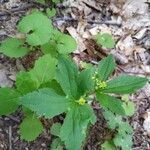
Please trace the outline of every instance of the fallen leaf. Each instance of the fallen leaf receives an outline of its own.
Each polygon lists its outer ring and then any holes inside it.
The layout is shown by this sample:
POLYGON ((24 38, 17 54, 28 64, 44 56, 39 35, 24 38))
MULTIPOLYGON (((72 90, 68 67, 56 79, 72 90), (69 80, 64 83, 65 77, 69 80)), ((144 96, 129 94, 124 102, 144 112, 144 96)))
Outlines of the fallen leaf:
POLYGON ((144 129, 146 132, 146 134, 150 136, 150 110, 146 110, 148 111, 144 114, 144 120, 145 118, 143 125, 144 129))
POLYGON ((76 41, 78 46, 76 51, 74 51, 74 53, 78 53, 83 52, 86 48, 85 43, 84 45, 84 40, 80 35, 75 28, 71 27, 68 27, 67 30, 70 34, 76 41))
POLYGON ((124 6, 123 7, 122 15, 127 19, 131 18, 137 15, 142 15, 148 12, 148 5, 143 1, 145 0, 127 0, 124 6))

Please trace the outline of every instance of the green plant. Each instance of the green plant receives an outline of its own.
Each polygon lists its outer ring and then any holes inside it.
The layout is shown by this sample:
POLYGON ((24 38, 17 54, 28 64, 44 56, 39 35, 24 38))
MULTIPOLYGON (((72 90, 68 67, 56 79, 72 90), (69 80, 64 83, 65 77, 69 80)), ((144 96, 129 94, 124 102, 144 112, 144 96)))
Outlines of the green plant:
POLYGON ((110 48, 114 48, 115 44, 115 42, 111 34, 107 33, 100 33, 96 35, 96 40, 97 44, 103 46, 101 47, 110 48))
POLYGON ((64 145, 63 147, 64 143, 61 141, 60 136, 60 131, 61 127, 62 127, 60 123, 54 123, 52 126, 50 131, 53 136, 58 137, 56 138, 52 141, 51 148, 51 150, 63 150, 64 145))
POLYGON ((17 107, 16 106, 22 105, 25 114, 25 118, 22 123, 20 127, 21 138, 29 141, 34 139, 41 133, 43 129, 41 125, 40 120, 36 117, 43 117, 51 119, 56 116, 65 112, 66 116, 62 125, 60 129, 60 134, 59 136, 69 150, 77 149, 81 149, 84 140, 86 136, 89 124, 94 124, 96 120, 96 117, 89 102, 91 101, 90 96, 96 94, 96 99, 99 104, 103 107, 104 111, 104 115, 109 124, 110 128, 115 129, 118 131, 113 141, 116 146, 121 146, 123 150, 127 142, 130 150, 131 148, 132 142, 132 130, 128 123, 122 121, 122 116, 127 116, 126 112, 124 108, 124 101, 120 100, 115 97, 108 95, 108 93, 125 94, 134 92, 145 85, 147 79, 139 77, 135 77, 126 75, 122 75, 111 80, 107 79, 111 75, 115 68, 115 63, 112 55, 111 55, 99 62, 98 68, 92 67, 84 70, 80 72, 74 62, 73 62, 68 58, 61 56, 58 57, 58 61, 49 54, 43 56, 38 60, 37 60, 33 69, 28 72, 22 72, 17 76, 16 87, 15 89, 1 88, 0 91, 1 103, 0 101, 1 107, 0 114, 3 115, 7 115, 15 111, 17 107), (123 138, 123 143, 119 142, 123 138), (11 102, 14 105, 10 105, 11 102), (119 115, 119 121, 117 116, 119 115), (28 108, 28 111, 25 110, 28 108), (30 124, 30 127, 27 126, 30 124))
MULTIPOLYGON (((0 47, 0 52, 1 52, 10 57, 16 58, 25 56, 32 50, 40 48, 44 55, 39 58, 32 69, 28 71, 22 71, 17 74, 15 85, 13 88, 0 88, 0 115, 8 115, 16 111, 20 105, 24 114, 24 118, 20 126, 21 139, 28 141, 33 141, 41 134, 44 129, 40 119, 43 117, 50 119, 63 113, 65 116, 63 124, 54 124, 51 129, 52 134, 58 137, 52 142, 51 149, 59 150, 63 149, 64 144, 68 150, 78 150, 82 149, 90 125, 96 123, 96 117, 93 110, 91 102, 96 100, 103 109, 103 114, 110 128, 116 131, 115 138, 105 142, 102 146, 103 149, 109 148, 115 145, 120 147, 124 150, 126 149, 130 150, 132 145, 132 129, 128 123, 124 121, 124 117, 133 115, 134 111, 134 104, 129 99, 127 94, 133 93, 144 86, 148 80, 145 78, 126 75, 121 75, 114 78, 110 78, 115 69, 116 64, 112 55, 109 56, 99 62, 98 67, 90 65, 81 71, 71 58, 67 55, 76 49, 77 46, 75 41, 71 36, 64 34, 53 28, 50 20, 40 12, 35 11, 25 17, 18 23, 18 30, 25 34, 23 39, 10 38, 3 42, 0 47), (120 99, 115 97, 122 94, 124 96, 120 99)), ((102 46, 104 46, 108 48, 113 46, 112 37, 107 40, 106 36, 102 35, 102 40, 106 41, 104 43, 100 42, 102 46)))
POLYGON ((17 58, 22 57, 26 55, 30 52, 41 47, 42 52, 45 54, 49 53, 57 58, 57 54, 68 54, 72 52, 76 49, 77 45, 75 40, 70 36, 62 33, 53 27, 51 21, 42 13, 38 11, 33 11, 32 13, 26 16, 19 22, 18 26, 18 30, 23 34, 24 34, 24 38, 22 39, 13 38, 9 38, 2 42, 1 46, 0 47, 0 52, 11 58, 17 58))

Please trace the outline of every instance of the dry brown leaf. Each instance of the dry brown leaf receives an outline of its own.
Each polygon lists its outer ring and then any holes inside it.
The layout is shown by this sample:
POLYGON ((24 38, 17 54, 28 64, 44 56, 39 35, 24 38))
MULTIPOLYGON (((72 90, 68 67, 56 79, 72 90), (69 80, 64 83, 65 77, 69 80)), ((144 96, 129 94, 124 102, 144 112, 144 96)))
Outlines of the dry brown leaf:
POLYGON ((124 52, 126 56, 132 55, 134 53, 140 53, 145 51, 145 49, 139 46, 136 46, 135 43, 134 43, 132 38, 130 34, 129 36, 128 36, 124 39, 122 39, 118 42, 116 46, 117 48, 118 49, 124 52))
POLYGON ((145 2, 144 0, 127 0, 124 6, 123 7, 122 16, 123 14, 124 18, 128 19, 133 17, 137 15, 143 15, 148 12, 148 6, 145 2))
POLYGON ((78 46, 76 51, 73 53, 78 53, 83 52, 86 48, 85 43, 84 45, 84 40, 77 31, 74 27, 68 27, 67 30, 70 34, 76 41, 78 46))
POLYGON ((143 125, 144 129, 146 132, 146 134, 150 136, 150 110, 146 110, 148 111, 144 114, 144 120, 145 118, 143 125))
POLYGON ((0 66, 0 87, 12 87, 13 86, 13 82, 9 79, 8 74, 9 73, 5 67, 1 65, 0 66))

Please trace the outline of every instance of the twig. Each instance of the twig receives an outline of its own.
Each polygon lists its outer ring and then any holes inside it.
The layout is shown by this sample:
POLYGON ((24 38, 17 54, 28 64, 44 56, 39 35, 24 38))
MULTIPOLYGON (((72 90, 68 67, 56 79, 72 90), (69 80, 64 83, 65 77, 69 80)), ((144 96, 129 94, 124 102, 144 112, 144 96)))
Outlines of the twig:
POLYGON ((143 73, 139 72, 135 72, 125 71, 122 67, 118 66, 118 69, 123 72, 129 74, 142 75, 146 76, 150 76, 150 73, 147 72, 143 73))
POLYGON ((84 1, 83 2, 84 4, 90 8, 98 12, 102 12, 101 11, 100 9, 95 7, 84 1))
POLYGON ((12 116, 10 116, 6 117, 18 123, 20 122, 18 119, 12 116))
POLYGON ((28 0, 29 5, 30 4, 34 4, 32 5, 45 8, 48 8, 49 6, 50 5, 39 3, 41 2, 37 2, 34 0, 28 0))
POLYGON ((12 150, 12 128, 13 127, 9 126, 9 150, 12 150))
POLYGON ((90 62, 95 65, 99 65, 97 64, 99 63, 93 60, 90 62))
POLYGON ((22 11, 33 7, 35 5, 33 4, 27 4, 21 7, 17 8, 16 8, 9 10, 0 10, 1 11, 0 16, 1 18, 1 16, 12 15, 14 13, 22 11), (5 12, 2 12, 3 11, 5 12))
MULTIPOLYGON (((15 8, 10 10, 0 10, 1 11, 0 16, 0 17, 3 16, 11 15, 18 12, 23 11, 30 8, 37 6, 37 5, 45 8, 50 7, 47 5, 43 4, 33 1, 30 2, 30 3, 18 8, 15 8)), ((102 21, 98 21, 88 20, 84 19, 83 21, 85 21, 90 24, 101 24, 112 25, 119 26, 119 27, 123 24, 121 23, 110 20, 102 21)), ((71 22, 74 21, 72 22, 77 22, 80 20, 69 17, 66 17, 66 16, 64 17, 54 18, 53 21, 67 21, 71 22)))
POLYGON ((112 20, 104 21, 93 21, 89 20, 91 21, 86 21, 90 24, 102 24, 111 25, 115 25, 121 27, 122 25, 122 23, 121 22, 117 22, 112 20))
POLYGON ((124 71, 125 73, 132 74, 141 75, 150 76, 150 73, 146 72, 145 73, 135 72, 124 71))
MULTIPOLYGON (((112 20, 100 21, 95 21, 83 19, 83 21, 87 22, 89 24, 101 24, 112 25, 120 27, 122 26, 122 23, 120 22, 116 22, 112 20)), ((66 18, 66 16, 64 17, 54 18, 53 21, 66 21, 73 22, 77 22, 80 20, 72 18, 67 16, 66 18)))

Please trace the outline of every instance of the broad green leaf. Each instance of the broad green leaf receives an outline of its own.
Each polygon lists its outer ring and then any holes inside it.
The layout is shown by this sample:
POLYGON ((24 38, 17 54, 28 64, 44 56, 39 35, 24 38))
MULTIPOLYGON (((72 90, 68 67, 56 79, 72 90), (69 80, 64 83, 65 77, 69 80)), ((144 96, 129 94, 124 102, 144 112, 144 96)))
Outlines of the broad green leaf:
POLYGON ((57 45, 57 49, 58 53, 63 54, 68 54, 72 52, 77 49, 77 44, 74 38, 73 38, 69 35, 62 33, 56 30, 54 33, 54 38, 53 40, 55 41, 57 45))
POLYGON ((107 80, 110 75, 112 74, 115 69, 115 65, 116 67, 115 62, 115 61, 113 57, 113 55, 109 55, 109 56, 103 59, 99 62, 98 69, 98 75, 100 80, 103 81, 107 80))
POLYGON ((57 138, 53 140, 51 146, 50 150, 63 150, 63 144, 61 140, 59 139, 61 138, 57 138))
POLYGON ((55 80, 55 79, 51 81, 43 84, 39 87, 41 88, 48 88, 52 89, 59 95, 65 95, 59 83, 55 80))
POLYGON ((105 112, 104 110, 103 113, 104 117, 108 124, 110 129, 115 129, 117 126, 118 128, 118 126, 122 120, 123 119, 119 116, 114 114, 110 111, 106 109, 105 108, 105 112))
POLYGON ((77 44, 74 38, 73 38, 69 35, 62 33, 61 32, 57 30, 53 30, 52 37, 51 35, 51 40, 49 42, 42 46, 42 52, 45 54, 49 53, 53 56, 55 57, 59 54, 57 53, 62 54, 68 54, 72 52, 77 49, 77 44))
POLYGON ((52 17, 56 15, 56 9, 55 8, 49 9, 51 8, 47 8, 46 11, 46 12, 48 16, 48 17, 52 17))
POLYGON ((51 134, 59 137, 60 135, 60 130, 62 125, 59 123, 54 123, 51 128, 50 131, 51 134))
POLYGON ((41 49, 44 54, 49 54, 53 57, 57 57, 58 55, 57 48, 57 44, 54 42, 51 42, 47 43, 41 46, 41 49))
POLYGON ((129 102, 124 102, 123 105, 124 111, 125 109, 125 114, 128 116, 132 116, 134 114, 135 110, 135 106, 133 102, 131 101, 127 101, 129 102))
POLYGON ((25 56, 29 51, 27 48, 23 47, 24 42, 21 40, 13 38, 9 38, 7 39, 1 44, 0 48, 0 52, 4 54, 9 57, 13 58, 17 58, 25 56))
POLYGON ((111 34, 107 33, 102 33, 104 34, 98 34, 96 37, 97 44, 101 45, 102 47, 109 48, 114 48, 115 46, 115 42, 111 34))
POLYGON ((112 140, 108 140, 104 142, 101 146, 101 150, 116 150, 115 146, 112 140))
POLYGON ((16 85, 17 91, 18 91, 22 94, 26 94, 35 90, 38 88, 38 85, 37 85, 35 80, 31 78, 31 75, 27 72, 21 72, 17 74, 16 81, 16 85))
POLYGON ((132 136, 133 130, 131 126, 130 127, 129 123, 125 122, 121 122, 119 125, 118 132, 114 139, 114 141, 113 139, 115 145, 121 147, 122 149, 123 150, 132 150, 132 144, 133 144, 132 140, 132 136))
POLYGON ((97 101, 99 102, 101 106, 108 109, 114 113, 121 115, 125 115, 125 112, 123 107, 123 103, 121 102, 122 101, 112 96, 107 95, 99 92, 97 92, 96 97, 97 97, 97 101))
POLYGON ((95 115, 90 107, 91 106, 85 105, 81 106, 75 105, 72 107, 71 107, 66 115, 66 117, 63 124, 60 132, 60 136, 61 140, 65 142, 66 148, 69 150, 80 150, 84 141, 86 137, 86 131, 89 123, 90 123, 94 124, 96 120, 95 115))
POLYGON ((115 140, 113 140, 115 145, 122 148, 122 150, 132 150, 132 144, 133 144, 132 140, 132 136, 130 135, 122 136, 119 134, 117 134, 114 139, 115 140))
POLYGON ((94 90, 94 82, 92 78, 93 75, 95 70, 94 68, 88 68, 90 69, 86 69, 82 71, 79 75, 78 82, 78 88, 81 96, 87 93, 88 92, 90 92, 94 90))
POLYGON ((77 97, 78 91, 77 83, 78 77, 78 71, 77 67, 74 62, 73 62, 69 59, 63 57, 59 57, 57 72, 57 80, 60 84, 63 90, 66 95, 73 96, 75 98, 77 97))
POLYGON ((61 34, 57 40, 56 38, 57 44, 57 48, 59 53, 62 54, 68 54, 72 52, 77 49, 77 44, 75 40, 69 35, 65 34, 61 34))
POLYGON ((15 90, 8 88, 0 88, 0 116, 3 115, 8 115, 14 112, 15 112, 18 107, 18 103, 20 95, 20 94, 15 91, 15 90))
POLYGON ((112 80, 107 83, 107 86, 104 90, 103 88, 103 92, 108 93, 124 94, 134 93, 137 90, 141 88, 146 84, 148 80, 146 78, 138 77, 127 75, 121 75, 112 80))
POLYGON ((119 125, 118 132, 120 135, 125 136, 127 134, 132 134, 133 132, 133 130, 130 124, 126 122, 121 122, 119 125))
POLYGON ((132 116, 134 114, 135 110, 135 104, 131 101, 129 99, 129 95, 125 94, 127 95, 124 95, 123 94, 122 99, 124 103, 123 102, 123 107, 127 116, 132 116))
POLYGON ((23 106, 22 105, 22 109, 24 116, 25 117, 27 117, 33 115, 35 114, 29 109, 23 106))
POLYGON ((32 115, 29 115, 25 118, 24 119, 20 125, 20 129, 19 129, 21 137, 21 139, 28 141, 32 141, 36 139, 42 132, 43 131, 43 127, 41 122, 36 116, 32 115))
POLYGON ((52 56, 48 54, 46 55, 45 55, 39 58, 35 63, 35 65, 33 69, 29 72, 31 76, 35 81, 36 79, 36 81, 39 86, 47 82, 49 82, 54 78, 56 69, 57 61, 56 59, 51 57, 52 56))
POLYGON ((28 44, 34 46, 46 44, 50 39, 52 32, 53 28, 50 20, 44 15, 40 12, 36 11, 34 12, 33 13, 26 16, 19 22, 18 29, 21 32, 26 33, 26 40, 28 44))
POLYGON ((35 112, 38 116, 45 116, 47 118, 53 118, 55 116, 67 111, 67 110, 69 107, 70 102, 65 96, 61 96, 54 92, 54 90, 44 88, 46 89, 41 89, 37 91, 35 91, 26 95, 22 97, 20 103, 24 106, 35 112))

